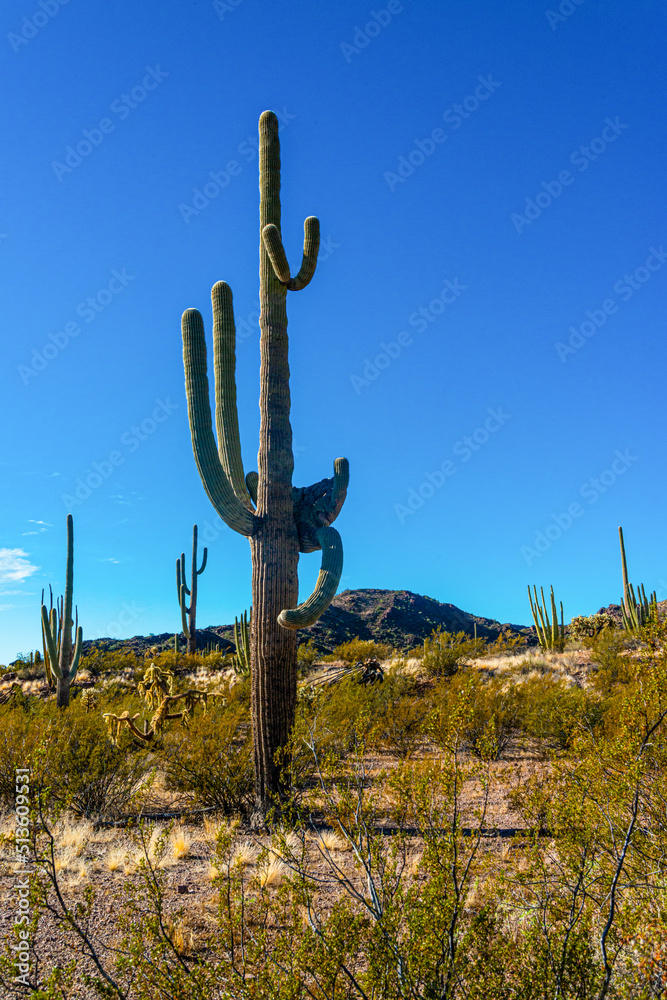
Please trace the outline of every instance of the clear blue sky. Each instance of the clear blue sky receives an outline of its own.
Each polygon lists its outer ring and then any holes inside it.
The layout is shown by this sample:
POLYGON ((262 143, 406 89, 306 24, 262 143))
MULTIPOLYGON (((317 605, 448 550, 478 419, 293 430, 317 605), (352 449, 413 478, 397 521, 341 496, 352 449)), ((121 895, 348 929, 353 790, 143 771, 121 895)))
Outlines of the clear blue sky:
MULTIPOLYGON (((321 218, 323 257, 311 286, 288 299, 297 486, 329 476, 336 455, 350 458, 350 489, 338 523, 346 550, 342 586, 409 589, 503 621, 528 623, 527 583, 553 584, 568 619, 621 597, 617 525, 624 527, 631 576, 667 598, 667 546, 664 533, 665 452, 662 422, 666 359, 664 315, 667 251, 664 188, 665 13, 657 0, 540 3, 422 0, 323 3, 207 2, 5 0, 1 14, 3 184, 0 193, 3 335, 0 554, 0 662, 38 646, 41 587, 64 588, 66 514, 75 517, 75 598, 86 638, 178 630, 174 560, 190 543, 193 522, 209 540, 209 565, 199 583, 199 624, 225 624, 251 603, 248 541, 219 524, 201 485, 191 450, 184 394, 180 317, 187 306, 203 310, 210 339, 210 287, 221 278, 233 287, 239 338, 237 378, 245 469, 255 468, 259 417, 257 123, 261 111, 272 108, 282 119, 283 235, 293 266, 299 261, 304 216, 321 218)), ((311 589, 320 561, 315 553, 300 560, 302 595, 311 589)))

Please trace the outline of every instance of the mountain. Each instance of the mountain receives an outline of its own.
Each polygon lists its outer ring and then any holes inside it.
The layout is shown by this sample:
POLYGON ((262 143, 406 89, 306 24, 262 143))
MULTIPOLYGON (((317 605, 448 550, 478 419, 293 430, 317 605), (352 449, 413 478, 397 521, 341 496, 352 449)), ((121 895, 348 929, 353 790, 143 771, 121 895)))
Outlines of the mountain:
MULTIPOLYGON (((450 632, 464 631, 472 636, 476 624, 478 637, 494 639, 503 631, 524 635, 534 642, 534 628, 506 623, 468 613, 453 605, 407 591, 360 589, 344 591, 335 597, 331 605, 317 623, 298 632, 298 641, 303 644, 312 638, 315 647, 323 653, 331 652, 335 647, 354 638, 371 639, 404 651, 419 645, 439 626, 450 632)), ((139 653, 152 647, 173 649, 173 633, 164 633, 159 635, 137 636, 127 640, 101 639, 83 641, 84 652, 89 652, 91 648, 106 649, 132 648, 139 653)), ((223 651, 234 651, 233 625, 224 625, 198 629, 198 647, 219 643, 223 651)), ((186 645, 181 634, 181 649, 186 645)))

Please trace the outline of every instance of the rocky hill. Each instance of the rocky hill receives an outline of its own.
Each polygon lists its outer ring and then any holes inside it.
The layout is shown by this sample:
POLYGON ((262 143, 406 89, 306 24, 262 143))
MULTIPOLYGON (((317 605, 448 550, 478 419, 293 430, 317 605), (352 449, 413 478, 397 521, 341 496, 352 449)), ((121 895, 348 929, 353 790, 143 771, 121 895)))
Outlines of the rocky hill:
MULTIPOLYGON (((401 650, 407 650, 421 643, 437 626, 452 632, 464 631, 472 636, 476 623, 478 636, 493 639, 504 631, 525 635, 534 641, 534 628, 506 623, 468 613, 453 605, 407 591, 397 591, 373 589, 345 590, 338 595, 319 621, 309 628, 298 631, 299 642, 307 642, 310 638, 321 653, 331 652, 336 646, 355 638, 372 639, 401 650)), ((173 633, 165 633, 158 635, 136 636, 126 641, 106 638, 84 641, 84 653, 94 647, 105 649, 131 648, 138 652, 143 652, 151 647, 173 648, 173 633)), ((219 643, 221 650, 233 651, 233 625, 224 625, 198 629, 199 647, 219 643)), ((185 640, 181 634, 181 645, 185 647, 185 640)))

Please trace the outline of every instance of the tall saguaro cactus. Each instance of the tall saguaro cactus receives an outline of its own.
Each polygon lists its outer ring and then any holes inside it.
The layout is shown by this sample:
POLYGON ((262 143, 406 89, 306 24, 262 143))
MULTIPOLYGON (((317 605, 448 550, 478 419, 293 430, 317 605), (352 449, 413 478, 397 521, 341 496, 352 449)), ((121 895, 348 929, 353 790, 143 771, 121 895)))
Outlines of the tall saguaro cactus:
POLYGON ((46 651, 48 652, 47 677, 49 669, 56 679, 56 695, 58 708, 65 708, 69 706, 70 686, 75 678, 79 665, 82 643, 82 629, 78 624, 78 611, 76 615, 76 624, 72 617, 73 585, 73 523, 72 514, 67 515, 67 548, 66 581, 64 598, 48 611, 42 602, 41 611, 42 625, 46 651), (72 642, 72 630, 74 626, 76 638, 74 648, 72 642))
POLYGON ((280 152, 277 116, 268 110, 259 119, 260 218, 260 420, 258 470, 244 475, 239 436, 235 376, 235 328, 230 286, 220 280, 212 290, 217 449, 212 427, 203 319, 197 310, 187 309, 182 319, 183 347, 187 399, 194 454, 205 489, 221 519, 250 541, 252 564, 252 596, 251 659, 254 754, 258 815, 264 815, 280 785, 275 752, 285 745, 294 717, 296 698, 296 629, 313 624, 333 600, 342 572, 342 544, 338 532, 330 526, 339 513, 346 495, 349 475, 347 459, 334 460, 334 476, 307 487, 294 487, 286 306, 287 292, 304 289, 314 275, 319 247, 319 221, 313 216, 306 218, 303 257, 299 272, 292 278, 281 237, 280 152), (313 594, 298 607, 298 554, 322 550, 322 566, 313 594))
POLYGON ((197 570, 198 528, 194 524, 193 531, 191 581, 191 590, 187 586, 186 580, 185 557, 184 552, 176 562, 176 570, 177 590, 181 613, 183 629, 187 642, 187 653, 194 655, 196 651, 196 628, 197 584, 197 577, 203 573, 206 567, 207 559, 207 547, 203 549, 202 566, 197 570), (190 607, 187 606, 186 596, 190 596, 190 607))

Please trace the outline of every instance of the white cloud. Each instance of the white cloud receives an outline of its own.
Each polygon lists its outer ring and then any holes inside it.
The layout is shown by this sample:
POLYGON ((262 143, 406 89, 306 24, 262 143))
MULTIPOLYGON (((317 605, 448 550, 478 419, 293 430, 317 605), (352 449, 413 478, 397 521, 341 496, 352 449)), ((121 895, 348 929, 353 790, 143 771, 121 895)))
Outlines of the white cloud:
POLYGON ((37 571, 40 567, 32 565, 29 561, 29 554, 25 552, 22 548, 0 548, 0 584, 7 582, 21 582, 37 571))
POLYGON ((118 564, 122 561, 120 560, 112 557, 108 557, 108 558, 103 559, 100 561, 107 562, 114 564, 118 564))

